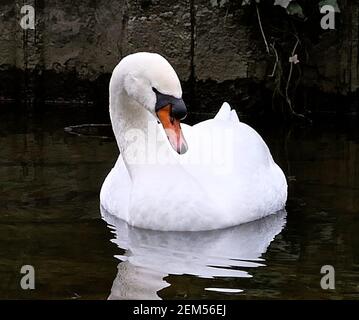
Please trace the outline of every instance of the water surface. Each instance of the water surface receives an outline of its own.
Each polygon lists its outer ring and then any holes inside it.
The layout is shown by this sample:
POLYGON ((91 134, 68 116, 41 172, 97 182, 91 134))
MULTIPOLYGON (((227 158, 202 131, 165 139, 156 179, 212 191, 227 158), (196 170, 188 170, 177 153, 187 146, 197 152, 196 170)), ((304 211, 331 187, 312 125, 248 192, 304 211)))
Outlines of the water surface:
POLYGON ((65 127, 87 123, 105 123, 109 120, 88 109, 63 108, 31 113, 16 109, 2 110, 0 114, 0 278, 0 299, 108 299, 147 298, 160 299, 253 299, 257 298, 276 299, 326 299, 359 298, 359 131, 356 119, 326 120, 326 124, 300 125, 285 127, 271 123, 252 123, 270 147, 274 158, 286 173, 289 183, 289 198, 286 212, 244 225, 224 230, 194 233, 163 233, 132 228, 108 215, 102 221, 99 206, 99 192, 102 182, 117 158, 117 148, 114 139, 103 137, 109 135, 108 127, 80 129, 81 135, 68 134, 65 127), (36 290, 23 291, 20 286, 20 267, 26 264, 33 265, 36 271, 36 290), (336 290, 325 291, 320 288, 320 270, 323 265, 333 265, 336 272, 336 290))

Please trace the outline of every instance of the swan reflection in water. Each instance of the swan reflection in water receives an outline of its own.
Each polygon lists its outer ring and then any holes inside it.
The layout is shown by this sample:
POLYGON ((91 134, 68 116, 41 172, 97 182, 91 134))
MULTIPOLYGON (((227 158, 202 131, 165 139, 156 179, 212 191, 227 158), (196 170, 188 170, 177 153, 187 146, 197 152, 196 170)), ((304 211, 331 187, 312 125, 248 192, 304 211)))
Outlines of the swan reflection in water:
MULTIPOLYGON (((111 289, 109 299, 160 299, 157 292, 170 285, 163 279, 169 275, 192 275, 203 278, 223 277, 244 278, 252 277, 247 269, 264 266, 264 261, 261 257, 277 234, 281 233, 286 221, 286 212, 282 211, 259 220, 226 229, 209 231, 193 232, 169 232, 148 230, 131 227, 125 222, 102 210, 102 216, 116 236, 112 241, 126 252, 122 255, 115 256, 121 261, 118 266, 118 272, 111 289)), ((226 292, 225 289, 213 288, 205 288, 209 290, 226 292)), ((228 290, 227 292, 241 292, 242 288, 237 290, 228 290)))

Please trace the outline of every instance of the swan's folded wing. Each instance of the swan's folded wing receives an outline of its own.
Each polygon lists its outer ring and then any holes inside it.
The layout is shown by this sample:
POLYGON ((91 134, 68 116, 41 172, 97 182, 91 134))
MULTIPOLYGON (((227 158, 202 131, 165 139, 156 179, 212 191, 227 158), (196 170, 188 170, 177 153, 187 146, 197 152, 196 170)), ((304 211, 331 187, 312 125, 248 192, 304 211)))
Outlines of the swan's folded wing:
POLYGON ((235 123, 239 123, 240 121, 237 113, 236 110, 232 109, 234 110, 231 110, 231 122, 235 123))
POLYGON ((230 120, 231 116, 231 109, 230 105, 226 102, 224 102, 220 109, 214 118, 216 120, 230 120))

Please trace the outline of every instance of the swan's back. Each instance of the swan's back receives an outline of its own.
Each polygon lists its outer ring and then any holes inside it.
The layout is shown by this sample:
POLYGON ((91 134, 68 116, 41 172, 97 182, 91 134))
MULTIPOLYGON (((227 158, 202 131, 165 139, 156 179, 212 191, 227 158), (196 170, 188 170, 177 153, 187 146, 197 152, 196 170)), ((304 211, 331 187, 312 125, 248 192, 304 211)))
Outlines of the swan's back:
POLYGON ((184 129, 184 133, 187 138, 189 149, 183 160, 183 165, 201 184, 208 193, 212 199, 217 199, 216 204, 222 213, 222 219, 233 225, 255 220, 280 210, 284 208, 287 196, 287 184, 286 179, 282 171, 274 161, 269 149, 259 134, 251 127, 239 121, 235 110, 230 110, 230 106, 226 102, 214 118, 184 129), (201 162, 196 161, 201 158, 201 162))

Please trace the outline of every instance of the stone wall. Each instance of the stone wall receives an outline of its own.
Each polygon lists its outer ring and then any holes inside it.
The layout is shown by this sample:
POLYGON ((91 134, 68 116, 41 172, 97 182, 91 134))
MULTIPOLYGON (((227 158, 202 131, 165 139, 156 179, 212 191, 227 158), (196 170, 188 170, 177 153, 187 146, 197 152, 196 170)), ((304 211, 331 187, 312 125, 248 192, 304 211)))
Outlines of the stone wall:
MULTIPOLYGON (((91 102, 106 101, 108 92, 107 85, 112 70, 122 57, 135 51, 153 51, 164 55, 175 68, 184 84, 185 91, 190 100, 200 102, 197 109, 202 110, 206 103, 215 109, 225 93, 231 103, 240 104, 250 96, 256 95, 265 82, 270 66, 265 56, 265 49, 258 26, 252 18, 249 22, 242 7, 229 11, 228 0, 83 0, 78 2, 71 0, 2 0, 0 7, 0 99, 37 99, 47 102, 91 102), (36 7, 36 30, 23 30, 19 24, 21 18, 20 9, 25 3, 36 7)), ((327 34, 319 43, 311 47, 311 59, 303 80, 305 84, 331 94, 349 94, 359 89, 358 54, 358 23, 359 1, 342 0, 342 29, 327 34)))

